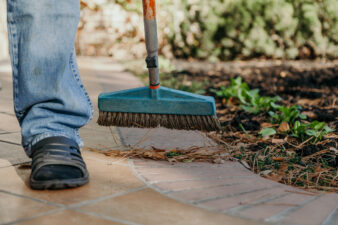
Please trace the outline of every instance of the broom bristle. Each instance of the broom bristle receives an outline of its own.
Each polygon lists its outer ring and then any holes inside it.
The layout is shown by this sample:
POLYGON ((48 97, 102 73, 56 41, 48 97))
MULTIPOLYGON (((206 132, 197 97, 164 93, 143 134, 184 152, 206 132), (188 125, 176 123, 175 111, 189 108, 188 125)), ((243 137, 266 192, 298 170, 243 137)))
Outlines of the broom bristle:
POLYGON ((145 128, 154 128, 159 126, 164 127, 171 129, 188 130, 215 131, 220 130, 220 125, 219 121, 215 115, 211 116, 189 115, 158 114, 133 113, 111 112, 107 112, 99 111, 99 117, 97 122, 99 125, 106 126, 134 127, 145 128))

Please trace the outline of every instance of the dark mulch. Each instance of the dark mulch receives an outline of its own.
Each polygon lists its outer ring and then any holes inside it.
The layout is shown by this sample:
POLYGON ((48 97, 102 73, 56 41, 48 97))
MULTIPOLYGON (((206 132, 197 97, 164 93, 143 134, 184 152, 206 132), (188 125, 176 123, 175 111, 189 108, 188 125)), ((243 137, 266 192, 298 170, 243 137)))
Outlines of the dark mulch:
MULTIPOLYGON (((286 135, 276 135, 272 138, 264 139, 260 138, 258 134, 264 122, 269 122, 267 114, 263 113, 255 115, 243 111, 235 104, 228 104, 222 99, 216 97, 217 113, 223 127, 223 133, 217 137, 220 142, 231 147, 236 157, 247 162, 252 170, 266 177, 284 183, 311 188, 338 191, 337 178, 337 132, 333 132, 318 143, 302 142, 286 135)), ((308 116, 308 121, 325 121, 329 126, 337 131, 338 125, 338 107, 337 103, 338 85, 338 61, 325 62, 297 61, 292 62, 264 61, 238 62, 215 64, 200 62, 189 62, 177 61, 176 64, 181 70, 173 73, 174 77, 185 76, 192 80, 208 80, 207 95, 215 95, 210 89, 216 89, 222 86, 228 86, 231 78, 241 76, 245 82, 249 84, 250 88, 259 88, 261 95, 270 96, 279 96, 283 99, 281 103, 288 106, 295 105, 301 105, 303 113, 308 116)))

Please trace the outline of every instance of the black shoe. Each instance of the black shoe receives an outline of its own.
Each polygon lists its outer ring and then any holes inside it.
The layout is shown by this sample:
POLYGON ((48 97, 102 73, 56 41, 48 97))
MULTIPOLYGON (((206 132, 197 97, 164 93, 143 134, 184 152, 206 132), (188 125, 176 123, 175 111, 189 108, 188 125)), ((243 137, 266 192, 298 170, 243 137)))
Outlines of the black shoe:
POLYGON ((32 170, 30 178, 30 185, 32 189, 37 189, 41 190, 46 189, 62 189, 78 187, 83 185, 89 182, 89 175, 85 163, 82 158, 79 148, 76 142, 68 138, 61 136, 51 137, 41 140, 32 147, 32 170))

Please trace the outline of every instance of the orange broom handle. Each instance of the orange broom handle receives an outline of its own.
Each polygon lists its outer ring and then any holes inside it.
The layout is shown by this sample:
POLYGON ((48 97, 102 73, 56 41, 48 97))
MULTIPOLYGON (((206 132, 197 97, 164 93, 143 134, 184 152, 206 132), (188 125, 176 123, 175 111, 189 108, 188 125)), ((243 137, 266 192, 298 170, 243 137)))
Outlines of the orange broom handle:
POLYGON ((149 78, 150 88, 153 89, 158 89, 160 86, 159 74, 158 63, 158 39, 157 34, 156 11, 156 7, 155 0, 143 0, 144 27, 145 29, 145 39, 147 52, 147 56, 146 60, 147 66, 149 73, 149 78))
POLYGON ((143 9, 144 19, 149 20, 156 19, 156 7, 155 0, 143 0, 143 9))

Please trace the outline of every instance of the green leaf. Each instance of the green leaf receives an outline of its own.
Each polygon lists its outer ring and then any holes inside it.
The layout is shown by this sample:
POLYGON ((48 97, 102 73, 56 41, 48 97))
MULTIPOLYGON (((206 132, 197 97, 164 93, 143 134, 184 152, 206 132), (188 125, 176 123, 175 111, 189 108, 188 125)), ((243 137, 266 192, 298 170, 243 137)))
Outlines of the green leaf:
POLYGON ((301 114, 300 113, 299 118, 303 120, 307 119, 307 116, 305 114, 301 114))
POLYGON ((167 152, 166 154, 168 158, 172 158, 171 157, 182 155, 181 154, 180 152, 173 151, 169 151, 171 152, 167 152))
POLYGON ((324 128, 326 124, 325 122, 318 122, 313 128, 316 130, 320 130, 324 128))
POLYGON ((294 129, 298 129, 300 127, 301 123, 298 121, 297 120, 294 124, 294 129))
MULTIPOLYGON (((276 102, 271 102, 270 104, 273 109, 279 109, 281 106, 275 103, 276 102)), ((278 96, 278 100, 277 98, 276 101, 280 101, 281 100, 278 96)))
POLYGON ((329 128, 331 127, 325 126, 324 129, 326 133, 334 132, 336 130, 329 128))
POLYGON ((258 133, 260 134, 264 137, 273 135, 277 133, 275 129, 273 128, 264 128, 258 133))
POLYGON ((319 134, 319 132, 315 130, 309 129, 304 132, 309 136, 312 136, 317 137, 319 134))

